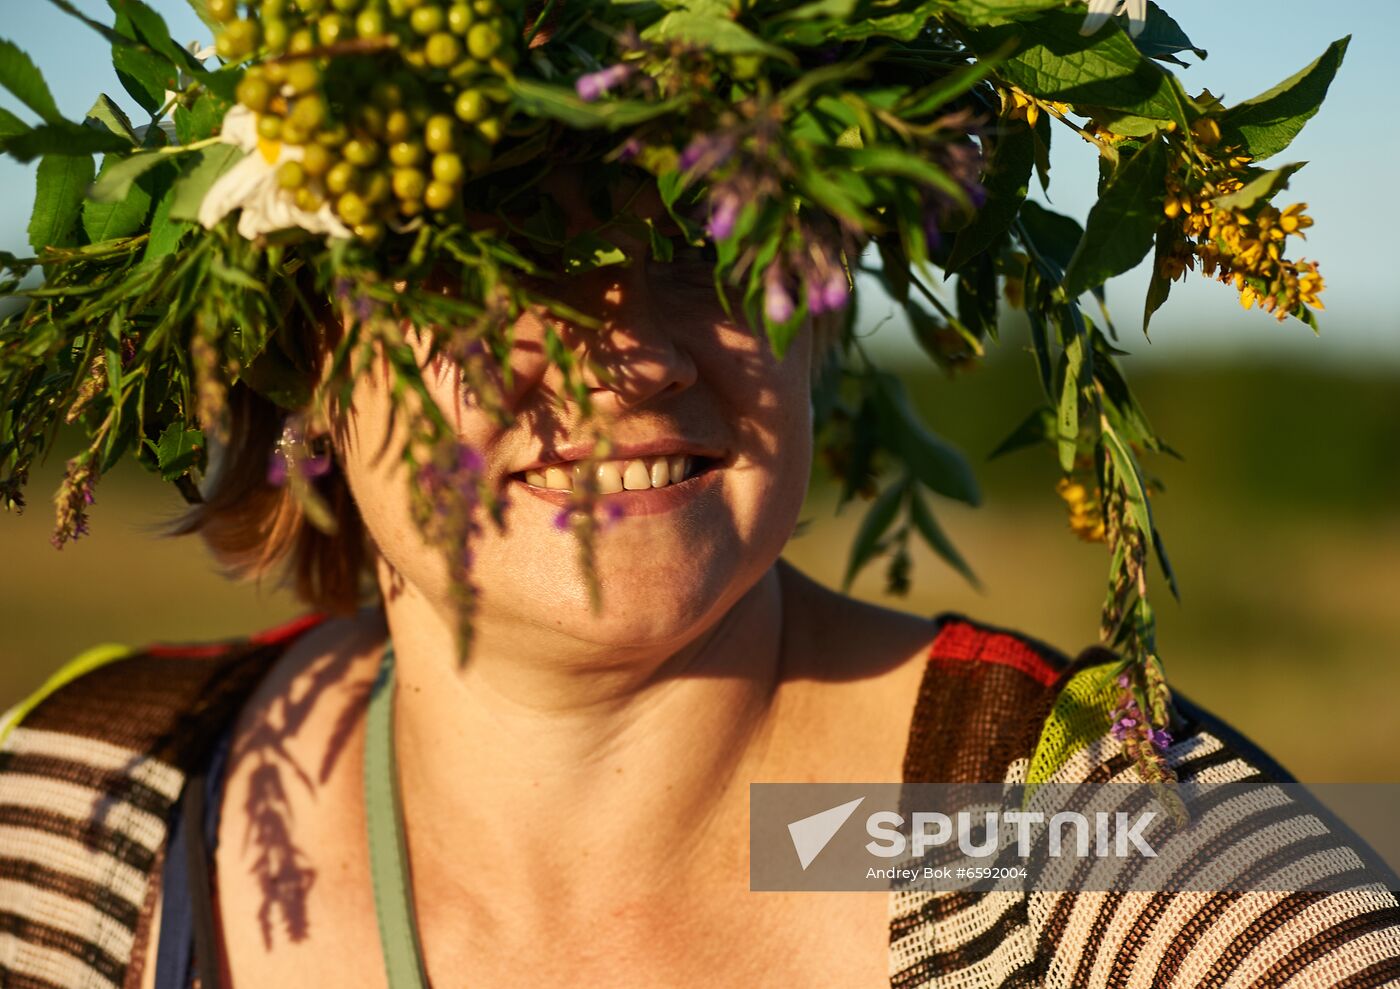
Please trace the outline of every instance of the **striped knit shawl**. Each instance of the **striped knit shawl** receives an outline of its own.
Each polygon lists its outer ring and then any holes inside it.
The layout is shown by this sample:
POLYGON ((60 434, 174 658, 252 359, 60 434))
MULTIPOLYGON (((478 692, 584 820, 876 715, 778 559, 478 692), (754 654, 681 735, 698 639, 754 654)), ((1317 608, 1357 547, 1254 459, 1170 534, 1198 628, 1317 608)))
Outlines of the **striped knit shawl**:
MULTIPOLYGON (((0 724, 0 986, 4 989, 139 987, 170 821, 185 782, 279 655, 326 616, 313 614, 250 638, 194 646, 100 647, 80 656, 0 724)), ((1293 804, 1273 812, 1300 825, 1295 860, 1316 876, 1355 872, 1356 888, 1340 893, 965 893, 903 891, 890 894, 890 985, 892 989, 1009 987, 1400 986, 1400 901, 1360 863, 1371 853, 1335 821, 1293 804)), ((1024 635, 946 612, 939 615, 911 725, 903 773, 909 782, 1111 781, 1132 772, 1108 731, 1117 697, 1107 670, 1114 654, 1092 647, 1074 660, 1024 635), (957 733, 945 729, 950 710, 964 718, 957 733)), ((1183 780, 1205 776, 1265 788, 1291 778, 1219 721, 1185 704, 1186 718, 1167 757, 1183 780)), ((1259 821, 1235 820, 1222 827, 1258 827, 1259 821)))

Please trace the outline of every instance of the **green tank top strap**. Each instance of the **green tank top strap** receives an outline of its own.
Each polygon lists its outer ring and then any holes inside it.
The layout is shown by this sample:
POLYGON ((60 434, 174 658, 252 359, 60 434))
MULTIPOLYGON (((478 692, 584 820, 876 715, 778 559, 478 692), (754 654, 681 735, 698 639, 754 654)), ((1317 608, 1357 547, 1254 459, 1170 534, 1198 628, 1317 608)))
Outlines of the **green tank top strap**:
POLYGON ((367 715, 367 734, 364 758, 364 780, 368 840, 374 897, 387 981, 389 989, 426 989, 428 983, 419 940, 405 838, 394 745, 394 653, 391 641, 386 644, 383 660, 370 696, 367 715))

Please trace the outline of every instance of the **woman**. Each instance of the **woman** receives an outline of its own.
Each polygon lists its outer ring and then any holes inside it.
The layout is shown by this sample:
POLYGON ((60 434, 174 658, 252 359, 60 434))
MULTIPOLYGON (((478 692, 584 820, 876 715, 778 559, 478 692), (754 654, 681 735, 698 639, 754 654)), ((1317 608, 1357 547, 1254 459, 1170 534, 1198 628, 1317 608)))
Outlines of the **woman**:
MULTIPOLYGON (((509 400, 518 425, 497 428, 443 362, 430 369, 435 395, 510 499, 505 532, 486 527, 475 546, 472 576, 482 590, 472 662, 456 666, 447 569, 411 523, 395 438, 383 377, 361 375, 347 409, 304 427, 334 448, 329 488, 347 487, 376 583, 375 603, 335 617, 332 593, 356 558, 351 533, 310 553, 303 522, 273 524, 289 503, 260 473, 271 437, 254 427, 256 398, 245 392, 223 472, 187 529, 199 529, 234 563, 291 552, 291 568, 320 567, 316 614, 250 639, 190 647, 151 646, 100 664, 11 715, 0 788, 4 872, 0 964, 8 985, 186 986, 193 971, 204 986, 381 985, 394 948, 418 943, 432 985, 721 986, 1164 985, 1387 985, 1400 978, 1400 908, 1391 892, 1358 876, 1353 893, 917 893, 883 896, 749 891, 748 792, 750 781, 1017 781, 1056 716, 1056 704, 1111 654, 1090 650, 1070 672, 1065 656, 1025 636, 945 613, 930 620, 832 593, 778 558, 801 506, 813 450, 807 398, 818 335, 803 333, 783 360, 723 314, 703 266, 685 262, 593 271, 564 281, 565 301, 608 322, 599 336, 569 335, 612 376, 590 394, 611 425, 616 461, 598 468, 604 498, 621 509, 599 537, 596 560, 607 607, 595 616, 556 516, 573 464, 589 451, 557 404, 558 372, 539 352, 539 314, 520 319, 509 400), (381 946, 387 891, 367 852, 366 713, 391 640, 395 673, 391 721, 406 844, 410 940, 381 946)), ((1189 708, 1167 757, 1184 784, 1210 773, 1263 787, 1287 777, 1210 716, 1189 708)), ((1055 779, 1128 779, 1133 769, 1106 737, 1082 746, 1055 779)), ((566 170, 551 181, 573 224, 587 221, 566 170)), ((1299 859, 1318 852, 1316 837, 1282 851, 1299 859)), ((1324 829, 1328 849, 1345 852, 1349 835, 1324 829)), ((1316 820, 1295 804, 1287 817, 1316 820)))

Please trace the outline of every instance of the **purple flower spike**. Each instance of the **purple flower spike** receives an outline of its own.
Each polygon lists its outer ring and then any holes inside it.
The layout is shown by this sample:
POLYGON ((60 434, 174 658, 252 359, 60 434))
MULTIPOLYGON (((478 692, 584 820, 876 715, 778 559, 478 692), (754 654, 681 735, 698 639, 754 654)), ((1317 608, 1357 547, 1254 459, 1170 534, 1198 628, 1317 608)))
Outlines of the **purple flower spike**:
POLYGON ((633 71, 632 66, 626 63, 619 63, 580 77, 575 83, 576 93, 584 101, 591 102, 627 80, 633 71))
POLYGON ((845 274, 838 268, 829 275, 822 288, 824 309, 828 311, 837 311, 845 307, 849 299, 850 294, 845 274))
POLYGON ((695 167, 700 174, 704 174, 720 166, 727 160, 734 150, 734 138, 730 135, 697 134, 691 140, 679 157, 678 166, 683 171, 688 171, 695 167))
POLYGON ((724 190, 711 197, 711 213, 707 231, 710 237, 716 241, 726 239, 731 235, 737 220, 741 205, 740 198, 730 190, 724 190))
POLYGON ((770 264, 765 273, 765 292, 764 296, 765 312, 769 320, 775 323, 784 323, 791 318, 795 310, 795 304, 784 283, 783 274, 779 264, 775 262, 770 264))
POLYGON ((268 484, 279 487, 285 484, 287 479, 287 463, 286 459, 280 450, 274 450, 269 459, 266 477, 268 484))
POLYGON ((626 512, 624 506, 615 500, 609 499, 604 501, 604 506, 607 522, 612 523, 616 522, 625 516, 626 512))
POLYGON ((1129 674, 1123 673, 1118 676, 1117 681, 1118 687, 1126 689, 1130 686, 1130 679, 1129 674))
POLYGON ((308 458, 301 464, 301 473, 308 478, 315 478, 323 476, 331 470, 331 457, 326 453, 308 458))
POLYGON ((555 528, 561 531, 568 531, 570 527, 570 521, 572 509, 566 507, 559 510, 552 521, 555 528))
POLYGON ((939 250, 942 244, 942 237, 939 227, 939 218, 935 211, 929 210, 924 217, 924 231, 929 251, 939 250))
POLYGON ((458 451, 459 469, 466 472, 479 473, 484 467, 484 460, 480 452, 470 445, 461 444, 458 451))
POLYGON ((1172 736, 1166 729, 1153 729, 1150 733, 1150 740, 1153 746, 1160 750, 1164 750, 1170 747, 1172 743, 1172 736))
POLYGON ((643 149, 643 145, 637 137, 634 136, 629 138, 621 147, 617 155, 616 161, 623 162, 629 161, 637 157, 643 149))

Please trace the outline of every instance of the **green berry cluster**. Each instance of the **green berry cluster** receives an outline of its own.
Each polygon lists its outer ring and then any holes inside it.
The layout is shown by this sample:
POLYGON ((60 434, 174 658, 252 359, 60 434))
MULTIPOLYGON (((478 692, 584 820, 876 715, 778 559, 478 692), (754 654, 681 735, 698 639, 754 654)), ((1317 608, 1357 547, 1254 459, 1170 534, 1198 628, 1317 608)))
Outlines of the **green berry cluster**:
POLYGON ((237 87, 237 101, 256 114, 259 137, 301 147, 301 161, 283 161, 276 177, 301 208, 314 212, 327 202, 360 239, 373 243, 382 236, 386 225, 402 223, 426 212, 449 213, 460 208, 462 184, 491 159, 492 146, 502 138, 508 92, 503 82, 515 67, 521 30, 513 4, 497 0, 208 0, 209 13, 223 24, 215 43, 218 55, 227 62, 252 61, 237 87))

